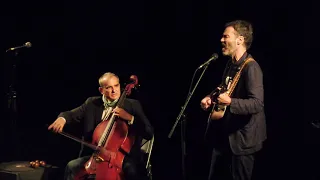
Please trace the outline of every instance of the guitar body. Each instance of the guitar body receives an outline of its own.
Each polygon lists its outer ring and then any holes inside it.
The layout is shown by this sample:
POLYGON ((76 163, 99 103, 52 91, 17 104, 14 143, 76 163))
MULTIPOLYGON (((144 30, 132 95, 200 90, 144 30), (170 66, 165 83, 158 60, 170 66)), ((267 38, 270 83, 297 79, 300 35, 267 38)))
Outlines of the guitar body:
POLYGON ((227 106, 223 105, 219 105, 217 104, 213 106, 213 109, 210 115, 210 118, 213 120, 218 120, 222 118, 223 118, 224 115, 226 110, 227 106))

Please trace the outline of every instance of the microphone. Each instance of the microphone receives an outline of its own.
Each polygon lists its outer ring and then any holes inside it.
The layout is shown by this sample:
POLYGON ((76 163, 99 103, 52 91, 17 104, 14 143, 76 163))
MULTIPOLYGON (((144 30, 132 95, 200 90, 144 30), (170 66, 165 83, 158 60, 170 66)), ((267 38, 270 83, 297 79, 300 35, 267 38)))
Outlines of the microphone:
POLYGON ((200 69, 204 66, 209 64, 212 60, 214 60, 218 59, 218 54, 217 53, 213 53, 210 59, 198 67, 198 69, 200 69))
POLYGON ((11 48, 7 49, 6 52, 11 51, 22 48, 27 47, 25 48, 29 48, 33 45, 29 42, 26 42, 24 45, 11 48))

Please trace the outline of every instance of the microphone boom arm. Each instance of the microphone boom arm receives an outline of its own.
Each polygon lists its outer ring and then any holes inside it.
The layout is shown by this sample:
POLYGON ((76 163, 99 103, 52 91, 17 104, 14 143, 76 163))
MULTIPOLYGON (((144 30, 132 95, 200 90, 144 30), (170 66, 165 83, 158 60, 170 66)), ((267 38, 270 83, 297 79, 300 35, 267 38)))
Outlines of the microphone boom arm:
POLYGON ((6 52, 11 51, 22 48, 27 47, 25 48, 29 48, 33 45, 29 42, 26 42, 24 45, 11 48, 7 49, 6 52))

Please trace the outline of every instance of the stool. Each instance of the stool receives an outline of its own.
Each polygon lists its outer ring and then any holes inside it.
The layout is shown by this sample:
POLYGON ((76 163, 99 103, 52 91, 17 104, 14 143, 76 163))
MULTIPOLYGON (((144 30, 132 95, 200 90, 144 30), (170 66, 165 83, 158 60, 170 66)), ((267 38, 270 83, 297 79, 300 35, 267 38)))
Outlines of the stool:
POLYGON ((49 174, 51 179, 51 175, 58 167, 50 165, 46 165, 45 167, 41 167, 35 168, 30 167, 30 163, 27 161, 15 161, 13 162, 9 162, 1 163, 0 166, 0 179, 3 180, 49 180, 49 174))

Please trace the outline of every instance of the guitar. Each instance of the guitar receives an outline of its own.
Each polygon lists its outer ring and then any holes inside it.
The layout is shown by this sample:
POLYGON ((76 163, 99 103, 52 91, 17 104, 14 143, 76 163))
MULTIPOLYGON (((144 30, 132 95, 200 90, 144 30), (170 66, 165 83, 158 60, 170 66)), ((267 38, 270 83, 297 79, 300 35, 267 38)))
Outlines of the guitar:
POLYGON ((229 96, 230 98, 239 80, 243 69, 247 63, 255 60, 252 58, 247 58, 241 66, 239 71, 237 72, 233 78, 229 76, 226 77, 225 82, 224 82, 210 94, 211 101, 215 103, 214 104, 212 108, 212 110, 209 116, 211 120, 218 120, 222 118, 224 116, 227 106, 223 104, 219 104, 218 100, 216 99, 220 96, 219 95, 226 92, 229 96))
POLYGON ((230 94, 229 90, 232 82, 232 79, 228 76, 226 79, 225 83, 216 88, 210 95, 210 98, 213 103, 214 103, 212 109, 211 113, 210 114, 210 119, 214 120, 218 120, 222 118, 224 116, 227 106, 218 102, 217 97, 218 99, 219 95, 226 92, 228 94, 230 94))

